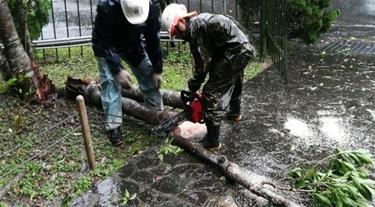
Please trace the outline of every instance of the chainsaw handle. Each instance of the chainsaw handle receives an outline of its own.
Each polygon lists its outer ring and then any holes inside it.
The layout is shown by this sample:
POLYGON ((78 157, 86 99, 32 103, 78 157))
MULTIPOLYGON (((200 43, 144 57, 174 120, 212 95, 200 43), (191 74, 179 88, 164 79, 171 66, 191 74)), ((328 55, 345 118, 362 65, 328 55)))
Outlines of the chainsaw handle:
POLYGON ((198 98, 198 95, 195 93, 189 91, 183 90, 181 92, 181 99, 182 101, 185 105, 190 102, 193 102, 195 98, 198 98))

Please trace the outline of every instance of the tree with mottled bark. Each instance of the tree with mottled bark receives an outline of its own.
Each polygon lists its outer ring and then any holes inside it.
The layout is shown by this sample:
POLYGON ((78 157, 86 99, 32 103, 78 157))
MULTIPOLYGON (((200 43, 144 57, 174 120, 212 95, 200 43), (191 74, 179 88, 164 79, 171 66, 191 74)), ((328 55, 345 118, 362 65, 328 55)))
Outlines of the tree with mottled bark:
POLYGON ((8 6, 5 0, 0 0, 0 35, 1 41, 4 45, 4 54, 6 58, 10 68, 10 74, 17 74, 23 72, 27 72, 31 71, 31 67, 30 60, 22 45, 20 41, 8 6))
POLYGON ((56 91, 54 86, 50 80, 44 75, 40 75, 36 65, 32 63, 29 56, 25 50, 20 40, 17 32, 15 26, 12 16, 6 1, 4 0, 0 0, 0 40, 4 46, 3 52, 1 49, 0 52, 0 63, 5 66, 0 68, 5 80, 12 78, 19 79, 24 79, 17 88, 27 89, 28 91, 23 90, 26 93, 35 94, 35 98, 43 103, 51 97, 55 97, 56 91), (30 73, 32 78, 24 78, 29 76, 30 73))

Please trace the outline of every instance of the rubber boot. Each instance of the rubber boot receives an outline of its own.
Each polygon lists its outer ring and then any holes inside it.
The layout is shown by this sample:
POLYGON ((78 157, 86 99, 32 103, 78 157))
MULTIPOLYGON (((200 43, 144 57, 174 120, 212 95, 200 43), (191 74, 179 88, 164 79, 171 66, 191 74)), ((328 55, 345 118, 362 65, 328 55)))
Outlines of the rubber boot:
POLYGON ((226 116, 225 114, 226 119, 234 122, 237 123, 242 119, 241 112, 241 104, 240 100, 235 100, 237 101, 231 101, 230 106, 229 112, 228 110, 226 114, 226 116))
POLYGON ((203 147, 209 150, 217 150, 221 148, 221 144, 219 140, 220 132, 220 124, 219 126, 211 125, 207 125, 207 134, 205 138, 203 139, 202 144, 203 147))

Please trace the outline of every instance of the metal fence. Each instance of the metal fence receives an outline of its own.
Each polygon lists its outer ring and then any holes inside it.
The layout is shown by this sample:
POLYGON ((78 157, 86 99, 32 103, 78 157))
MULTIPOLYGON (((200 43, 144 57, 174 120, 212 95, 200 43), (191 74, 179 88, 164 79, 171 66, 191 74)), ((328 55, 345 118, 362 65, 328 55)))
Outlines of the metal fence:
MULTIPOLYGON (((41 49, 43 53, 43 58, 45 62, 45 49, 51 49, 55 50, 55 55, 57 62, 59 59, 58 49, 64 47, 68 48, 68 54, 71 58, 71 52, 70 48, 74 46, 81 46, 81 55, 83 55, 82 45, 90 45, 92 27, 96 13, 97 0, 51 0, 51 7, 49 17, 49 23, 41 29, 40 39, 32 42, 37 49, 41 49)), ((200 12, 225 13, 235 17, 239 17, 239 10, 237 4, 237 0, 176 0, 170 2, 185 4, 189 12, 190 11, 195 10, 200 12)))
MULTIPOLYGON (((80 52, 83 56, 82 46, 91 44, 91 33, 96 11, 97 0, 51 0, 51 6, 49 18, 49 22, 41 31, 40 38, 33 42, 37 49, 41 49, 43 53, 43 59, 45 62, 45 50, 50 49, 54 50, 56 60, 59 60, 58 48, 68 48, 68 56, 71 57, 71 47, 81 46, 80 52)), ((262 58, 269 55, 275 65, 279 70, 283 79, 286 83, 288 77, 287 70, 287 53, 286 49, 287 19, 287 0, 254 0, 253 4, 261 2, 261 24, 260 53, 262 58)), ((199 12, 225 13, 237 18, 241 17, 237 0, 172 0, 168 2, 183 3, 189 11, 195 10, 199 12)), ((166 32, 161 32, 161 38, 168 42, 168 37, 166 32)))
POLYGON ((287 82, 288 78, 287 67, 287 11, 287 0, 262 0, 261 7, 261 40, 260 49, 261 59, 268 55, 271 57, 273 63, 279 70, 284 82, 287 82))

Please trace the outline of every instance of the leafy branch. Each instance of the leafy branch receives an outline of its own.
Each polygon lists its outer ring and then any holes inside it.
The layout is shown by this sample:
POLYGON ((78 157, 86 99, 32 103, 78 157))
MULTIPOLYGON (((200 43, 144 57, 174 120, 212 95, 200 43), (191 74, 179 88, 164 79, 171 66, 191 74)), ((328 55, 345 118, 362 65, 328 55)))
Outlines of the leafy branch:
POLYGON ((334 154, 321 160, 311 168, 307 169, 299 167, 292 169, 289 174, 293 178, 295 179, 295 187, 305 192, 311 192, 316 202, 319 206, 342 207, 340 206, 366 207, 370 204, 375 194, 375 181, 368 178, 370 169, 374 168, 374 163, 372 159, 372 154, 365 150, 353 150, 343 151, 336 149, 334 154), (323 164, 329 159, 325 172, 320 171, 319 167, 324 168, 323 164))

